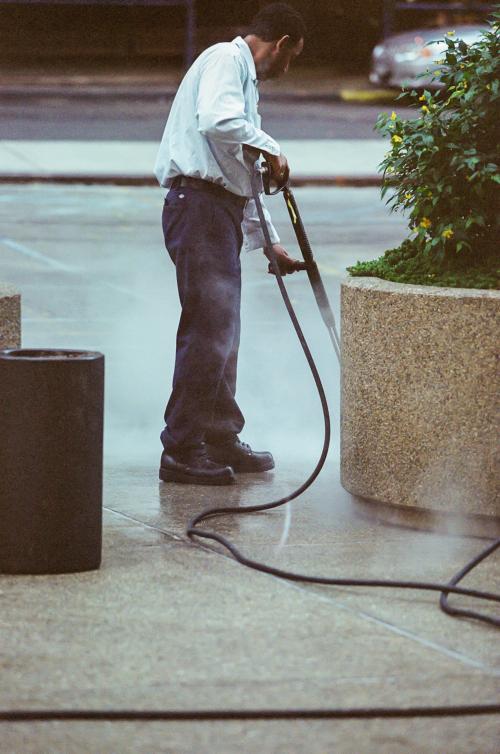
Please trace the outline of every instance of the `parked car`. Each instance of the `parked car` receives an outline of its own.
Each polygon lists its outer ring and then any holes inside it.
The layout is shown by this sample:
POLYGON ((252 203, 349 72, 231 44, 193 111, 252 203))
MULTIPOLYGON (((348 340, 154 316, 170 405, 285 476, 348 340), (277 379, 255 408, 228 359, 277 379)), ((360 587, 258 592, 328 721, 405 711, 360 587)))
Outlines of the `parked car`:
POLYGON ((460 25, 455 27, 422 29, 399 34, 388 37, 375 47, 372 53, 371 68, 369 76, 370 82, 376 86, 428 88, 440 88, 439 80, 433 79, 431 75, 418 78, 419 74, 424 74, 439 69, 439 64, 435 62, 441 58, 446 49, 446 44, 444 40, 447 31, 454 31, 456 37, 464 40, 467 45, 478 41, 481 35, 488 27, 484 25, 460 25))

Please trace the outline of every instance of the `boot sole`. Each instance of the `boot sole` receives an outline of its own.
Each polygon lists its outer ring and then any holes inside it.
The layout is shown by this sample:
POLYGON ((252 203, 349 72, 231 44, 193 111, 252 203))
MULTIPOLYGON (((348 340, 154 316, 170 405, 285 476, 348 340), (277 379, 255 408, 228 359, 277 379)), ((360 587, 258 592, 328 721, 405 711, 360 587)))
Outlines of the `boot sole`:
POLYGON ((165 482, 174 482, 184 484, 206 485, 215 486, 235 484, 236 480, 234 476, 218 477, 210 477, 196 476, 184 473, 180 471, 170 470, 160 468, 159 473, 159 479, 165 482))

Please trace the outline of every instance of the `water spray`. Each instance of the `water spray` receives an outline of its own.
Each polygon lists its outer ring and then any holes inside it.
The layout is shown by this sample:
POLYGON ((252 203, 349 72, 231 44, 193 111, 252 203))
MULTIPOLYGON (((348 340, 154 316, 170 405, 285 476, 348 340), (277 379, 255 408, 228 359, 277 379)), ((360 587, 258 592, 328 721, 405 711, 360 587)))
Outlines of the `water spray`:
POLYGON ((213 540, 224 546, 238 562, 246 566, 287 580, 327 585, 390 588, 413 590, 435 591, 440 593, 440 608, 447 614, 475 619, 500 628, 500 618, 494 616, 450 606, 448 602, 448 594, 456 594, 500 603, 500 594, 491 593, 457 586, 467 573, 500 547, 500 539, 496 539, 445 584, 415 581, 401 581, 381 579, 341 579, 307 575, 278 569, 246 557, 226 538, 214 532, 198 528, 201 522, 213 517, 227 515, 241 515, 268 510, 284 505, 299 497, 314 482, 324 465, 329 449, 331 429, 330 415, 325 393, 317 368, 285 287, 264 215, 261 197, 263 191, 268 195, 283 194, 286 205, 305 264, 305 268, 322 318, 324 322, 337 357, 341 365, 341 344, 333 312, 301 218, 299 209, 291 188, 289 174, 282 183, 273 183, 273 176, 269 163, 261 164, 260 159, 255 162, 252 177, 252 189, 265 241, 265 253, 271 261, 270 266, 276 277, 279 289, 313 376, 321 403, 324 420, 324 441, 320 457, 314 470, 303 484, 290 494, 276 501, 260 505, 230 507, 206 508, 190 520, 185 533, 192 540, 199 538, 213 540))
MULTIPOLYGON (((284 285, 265 220, 261 200, 262 189, 268 195, 283 193, 292 224, 304 259, 306 271, 323 320, 338 359, 341 364, 341 345, 334 317, 288 178, 283 184, 272 187, 272 174, 269 166, 256 161, 252 178, 252 189, 265 239, 266 250, 283 299, 315 381, 324 416, 324 441, 320 457, 314 470, 302 485, 290 494, 276 501, 260 505, 229 507, 212 507, 203 510, 188 522, 186 533, 191 542, 198 538, 216 541, 228 551, 236 561, 248 567, 286 580, 317 584, 353 587, 374 587, 431 591, 440 592, 440 607, 446 613, 464 618, 475 619, 500 628, 500 618, 448 605, 448 594, 454 594, 500 603, 500 595, 458 586, 463 577, 500 546, 500 539, 495 540, 446 583, 373 579, 341 579, 307 575, 278 569, 246 557, 227 539, 220 534, 197 527, 201 522, 213 517, 227 515, 244 515, 285 505, 303 494, 318 476, 326 460, 330 442, 330 416, 324 389, 315 363, 284 285)), ((166 710, 156 709, 78 709, 0 710, 0 721, 75 720, 110 721, 139 721, 150 720, 173 721, 335 719, 350 719, 447 718, 499 714, 500 703, 482 704, 431 706, 348 708, 292 708, 166 710)))

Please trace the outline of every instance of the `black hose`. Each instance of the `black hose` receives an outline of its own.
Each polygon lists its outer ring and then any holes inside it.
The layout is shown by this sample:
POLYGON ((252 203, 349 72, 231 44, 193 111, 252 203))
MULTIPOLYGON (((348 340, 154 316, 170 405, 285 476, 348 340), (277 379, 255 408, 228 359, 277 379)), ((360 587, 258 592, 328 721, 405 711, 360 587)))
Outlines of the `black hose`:
POLYGON ((381 718, 456 717, 499 714, 500 704, 479 704, 477 705, 395 708, 336 708, 260 709, 161 710, 139 709, 108 710, 78 709, 57 710, 53 709, 25 710, 0 710, 0 722, 63 720, 128 721, 139 720, 174 721, 257 720, 302 719, 372 719, 381 718))
MULTIPOLYGON (((497 626, 500 625, 500 620, 485 616, 474 611, 451 607, 448 603, 448 593, 452 591, 450 587, 440 595, 440 606, 442 610, 448 614, 482 620, 497 626)), ((500 546, 500 539, 496 539, 490 546, 485 549, 477 556, 463 567, 450 581, 449 585, 454 587, 461 579, 483 560, 495 551, 500 546)))
MULTIPOLYGON (((186 531, 187 536, 192 540, 196 537, 213 540, 222 545, 240 563, 250 568, 288 580, 327 585, 391 588, 441 592, 440 607, 445 613, 476 619, 500 628, 500 618, 450 607, 446 598, 451 593, 500 603, 500 594, 458 587, 457 583, 471 570, 500 546, 500 539, 496 540, 465 566, 450 582, 445 584, 429 582, 376 579, 352 579, 319 577, 282 570, 246 557, 225 537, 217 533, 197 528, 198 524, 209 518, 225 515, 239 515, 272 509, 285 504, 300 496, 316 479, 325 462, 329 448, 331 427, 329 411, 324 389, 315 363, 285 287, 273 249, 260 198, 261 189, 260 166, 256 163, 252 183, 253 192, 266 244, 266 248, 284 302, 311 371, 319 395, 324 418, 325 430, 323 447, 317 465, 306 481, 292 493, 276 501, 259 505, 231 507, 211 507, 203 510, 189 521, 186 531)), ((299 230, 297 237, 306 262, 314 267, 313 284, 319 276, 296 202, 285 186, 285 198, 294 226, 299 230)), ((324 299, 329 306, 326 294, 318 303, 320 311, 325 308, 324 299)))
MULTIPOLYGON (((445 585, 423 582, 364 579, 336 579, 309 576, 278 569, 244 557, 232 543, 221 535, 196 528, 198 523, 209 518, 229 514, 239 515, 271 509, 283 505, 300 496, 316 479, 326 460, 330 439, 330 417, 324 389, 316 366, 287 293, 272 248, 259 200, 257 206, 280 291, 313 375, 323 410, 325 429, 324 443, 317 465, 306 481, 296 491, 272 503, 242 507, 222 507, 205 509, 189 521, 186 532, 191 541, 196 537, 211 539, 220 543, 232 554, 237 561, 248 567, 289 580, 343 586, 362 586, 441 591, 440 607, 447 613, 476 619, 496 626, 500 626, 500 620, 491 616, 449 607, 447 600, 448 594, 452 593, 499 602, 500 595, 456 586, 462 578, 500 546, 500 539, 496 540, 471 561, 445 585)), ((161 721, 269 720, 292 719, 366 719, 431 718, 491 715, 500 713, 500 704, 461 705, 438 706, 346 708, 246 709, 179 710, 119 709, 78 709, 0 710, 0 722, 62 720, 127 721, 153 720, 161 721)))

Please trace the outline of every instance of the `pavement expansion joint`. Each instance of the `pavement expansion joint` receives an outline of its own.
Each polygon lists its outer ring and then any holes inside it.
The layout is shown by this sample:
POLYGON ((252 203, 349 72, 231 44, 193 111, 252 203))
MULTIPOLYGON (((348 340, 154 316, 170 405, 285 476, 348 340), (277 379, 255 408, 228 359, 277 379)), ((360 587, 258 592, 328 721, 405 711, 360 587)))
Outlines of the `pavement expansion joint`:
POLYGON ((129 514, 119 511, 108 506, 103 506, 103 510, 110 512, 116 515, 127 519, 159 533, 166 537, 174 540, 177 542, 182 542, 188 544, 192 544, 188 539, 177 534, 176 533, 167 531, 155 525, 150 524, 129 514))
MULTIPOLYGON (((320 594, 312 589, 273 575, 253 570, 254 574, 270 577, 286 586, 293 588, 308 596, 336 607, 366 621, 374 623, 383 628, 402 637, 406 638, 451 659, 457 660, 462 664, 482 671, 491 677, 500 677, 500 669, 493 668, 480 661, 444 645, 428 639, 416 633, 363 610, 352 607, 336 598, 320 594)), ((225 558, 238 568, 244 568, 231 555, 204 543, 193 542, 188 538, 165 530, 160 527, 148 523, 140 519, 106 506, 104 509, 133 521, 149 529, 154 530, 168 538, 225 558)))

